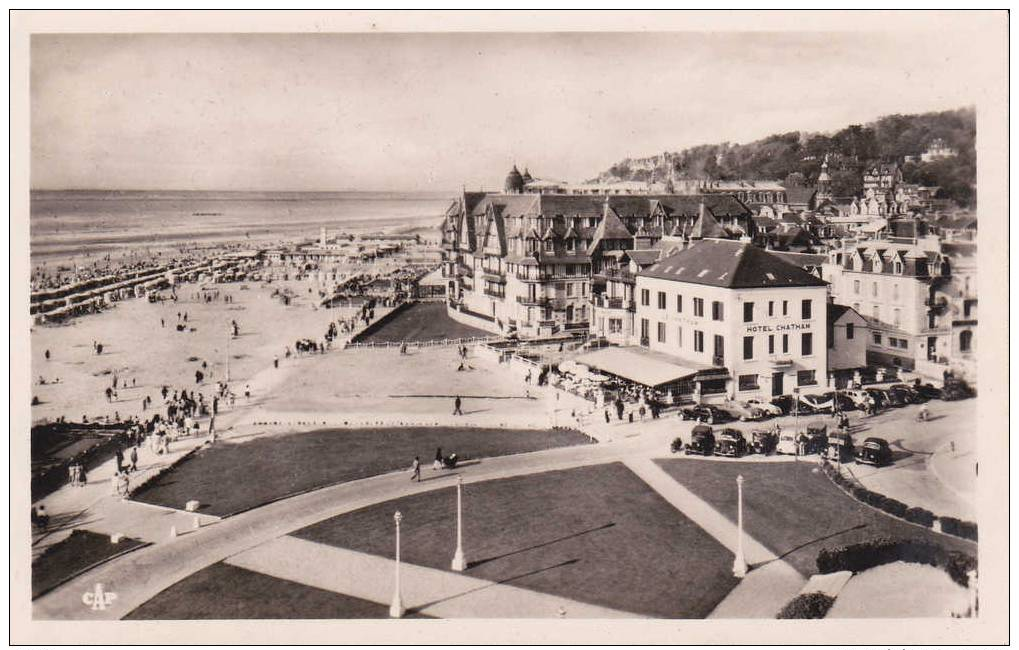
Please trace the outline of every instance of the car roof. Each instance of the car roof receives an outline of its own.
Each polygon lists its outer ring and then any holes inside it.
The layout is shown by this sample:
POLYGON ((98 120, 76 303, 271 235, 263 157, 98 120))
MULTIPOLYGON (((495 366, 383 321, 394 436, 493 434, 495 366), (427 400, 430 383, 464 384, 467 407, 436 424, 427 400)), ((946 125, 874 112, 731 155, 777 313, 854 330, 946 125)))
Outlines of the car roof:
POLYGON ((882 438, 874 437, 869 437, 864 440, 864 444, 871 443, 886 445, 888 444, 886 440, 882 438))

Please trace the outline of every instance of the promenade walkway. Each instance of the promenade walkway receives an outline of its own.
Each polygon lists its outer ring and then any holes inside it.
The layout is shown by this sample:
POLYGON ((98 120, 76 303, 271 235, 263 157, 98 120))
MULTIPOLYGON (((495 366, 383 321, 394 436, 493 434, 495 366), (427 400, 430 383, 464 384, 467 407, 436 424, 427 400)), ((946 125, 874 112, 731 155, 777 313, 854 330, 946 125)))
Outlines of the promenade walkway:
MULTIPOLYGON (((401 563, 401 597, 406 610, 440 618, 634 618, 634 614, 551 595, 436 569, 401 563)), ((395 562, 390 559, 287 536, 284 536, 227 559, 228 564, 298 583, 383 604, 390 604, 394 588, 395 562)))

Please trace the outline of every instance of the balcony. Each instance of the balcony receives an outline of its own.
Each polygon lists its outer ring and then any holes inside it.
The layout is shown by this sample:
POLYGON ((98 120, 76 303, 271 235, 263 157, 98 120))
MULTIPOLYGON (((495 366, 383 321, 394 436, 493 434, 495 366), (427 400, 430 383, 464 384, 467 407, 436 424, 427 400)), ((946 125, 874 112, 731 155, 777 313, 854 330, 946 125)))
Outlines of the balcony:
POLYGON ((457 274, 463 277, 474 277, 474 272, 472 268, 466 265, 460 264, 457 267, 457 274))
POLYGON ((527 296, 517 296, 516 301, 520 304, 528 306, 534 306, 543 307, 551 304, 551 299, 543 296, 537 296, 533 297, 527 296))
POLYGON ((486 271, 483 275, 483 279, 487 281, 501 284, 505 284, 506 280, 503 276, 486 271))
POLYGON ((547 273, 539 272, 529 272, 519 270, 515 272, 515 277, 519 280, 525 282, 545 282, 552 279, 552 275, 547 273))
POLYGON ((505 299, 505 293, 504 289, 486 288, 483 293, 487 296, 500 299, 505 299))
POLYGON ((633 300, 628 300, 621 297, 613 297, 595 296, 594 302, 595 306, 605 309, 624 309, 630 311, 635 311, 635 304, 633 300))
POLYGON ((633 284, 635 281, 635 275, 628 270, 624 269, 606 268, 602 274, 607 280, 614 280, 621 281, 628 284, 633 284))

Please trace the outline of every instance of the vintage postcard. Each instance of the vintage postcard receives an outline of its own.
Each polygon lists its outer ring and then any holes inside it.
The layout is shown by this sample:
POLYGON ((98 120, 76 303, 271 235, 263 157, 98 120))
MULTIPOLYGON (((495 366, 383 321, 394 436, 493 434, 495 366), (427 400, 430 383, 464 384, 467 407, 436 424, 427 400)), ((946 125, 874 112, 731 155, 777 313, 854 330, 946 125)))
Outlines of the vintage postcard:
POLYGON ((12 13, 11 396, 11 640, 16 643, 1004 643, 1008 641, 1007 360, 1007 12, 17 12, 12 13))

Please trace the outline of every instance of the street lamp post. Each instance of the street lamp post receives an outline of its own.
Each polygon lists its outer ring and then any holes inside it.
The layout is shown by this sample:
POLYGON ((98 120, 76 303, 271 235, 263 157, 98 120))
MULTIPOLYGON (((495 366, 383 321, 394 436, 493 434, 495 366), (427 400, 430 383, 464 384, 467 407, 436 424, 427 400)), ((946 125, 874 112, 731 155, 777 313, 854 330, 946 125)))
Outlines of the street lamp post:
POLYGON ((226 352, 225 375, 225 382, 229 383, 230 379, 230 343, 233 336, 233 331, 228 327, 228 335, 226 345, 226 352))
POLYGON ((401 618, 405 612, 402 602, 400 582, 400 525, 402 518, 401 512, 396 510, 394 517, 396 536, 395 571, 395 587, 392 601, 390 606, 389 615, 393 618, 401 618))
POLYGON ((466 565, 462 542, 462 492, 463 480, 462 476, 457 476, 457 546, 452 561, 452 570, 460 572, 465 571, 466 565))
POLYGON ((733 575, 738 578, 744 578, 748 569, 744 554, 743 541, 743 516, 742 495, 743 479, 742 475, 738 475, 736 480, 738 492, 738 528, 737 547, 733 565, 733 575))

